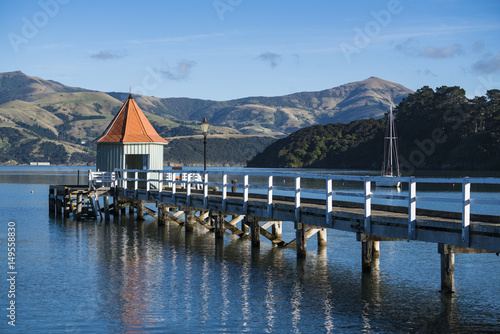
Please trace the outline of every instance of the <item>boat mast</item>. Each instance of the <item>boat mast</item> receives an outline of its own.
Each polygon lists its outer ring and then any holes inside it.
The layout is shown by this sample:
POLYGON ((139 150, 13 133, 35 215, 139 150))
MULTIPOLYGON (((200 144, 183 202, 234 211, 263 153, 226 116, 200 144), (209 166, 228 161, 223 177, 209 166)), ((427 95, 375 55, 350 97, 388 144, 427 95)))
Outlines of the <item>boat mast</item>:
POLYGON ((390 113, 389 120, 390 124, 389 139, 389 153, 390 161, 389 159, 390 176, 393 176, 393 121, 392 104, 390 107, 390 113))

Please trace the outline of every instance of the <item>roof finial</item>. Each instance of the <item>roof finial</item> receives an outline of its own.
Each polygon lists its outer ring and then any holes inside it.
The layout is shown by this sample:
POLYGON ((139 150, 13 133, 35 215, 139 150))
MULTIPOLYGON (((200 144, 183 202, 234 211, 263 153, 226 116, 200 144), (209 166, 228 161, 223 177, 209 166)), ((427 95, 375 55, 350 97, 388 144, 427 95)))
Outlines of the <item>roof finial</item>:
POLYGON ((131 93, 131 87, 130 85, 129 92, 129 98, 132 98, 131 93))

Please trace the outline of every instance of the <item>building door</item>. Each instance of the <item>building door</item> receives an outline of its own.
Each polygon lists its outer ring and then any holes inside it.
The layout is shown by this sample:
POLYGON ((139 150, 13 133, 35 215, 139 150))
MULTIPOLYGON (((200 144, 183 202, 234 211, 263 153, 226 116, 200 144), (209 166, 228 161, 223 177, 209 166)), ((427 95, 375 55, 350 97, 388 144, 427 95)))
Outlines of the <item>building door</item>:
MULTIPOLYGON (((149 157, 148 155, 134 154, 127 154, 125 157, 125 165, 126 169, 141 170, 148 170, 149 157)), ((138 189, 146 189, 146 181, 138 181, 138 189)), ((139 172, 137 175, 138 179, 142 179, 143 180, 147 178, 147 174, 139 172)), ((126 188, 134 188, 134 184, 130 181, 126 188)), ((126 177, 134 178, 134 173, 130 173, 126 177)))

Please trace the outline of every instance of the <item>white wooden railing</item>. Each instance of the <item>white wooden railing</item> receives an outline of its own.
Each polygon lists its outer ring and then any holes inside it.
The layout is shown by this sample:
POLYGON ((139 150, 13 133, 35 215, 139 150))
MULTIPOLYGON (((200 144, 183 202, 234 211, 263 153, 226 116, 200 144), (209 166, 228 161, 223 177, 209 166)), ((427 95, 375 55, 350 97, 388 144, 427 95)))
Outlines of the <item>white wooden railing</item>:
POLYGON ((307 173, 273 172, 245 170, 238 171, 218 170, 194 170, 187 172, 168 170, 131 170, 117 169, 111 176, 91 172, 94 179, 111 180, 113 186, 123 187, 137 192, 141 188, 147 191, 155 190, 163 194, 165 186, 170 187, 169 192, 174 203, 178 187, 185 189, 188 206, 191 200, 191 189, 203 190, 203 206, 208 209, 209 188, 217 188, 221 191, 222 199, 222 209, 226 210, 228 187, 237 187, 243 194, 243 208, 245 212, 248 207, 249 193, 259 193, 267 194, 267 216, 272 217, 273 198, 276 194, 294 197, 295 201, 295 219, 300 222, 301 199, 306 198, 326 199, 325 212, 327 226, 332 224, 332 201, 340 198, 350 198, 351 202, 363 203, 364 211, 364 227, 367 234, 371 234, 372 199, 384 200, 386 205, 403 206, 408 208, 408 239, 415 240, 417 203, 423 202, 448 203, 455 203, 460 206, 462 217, 462 240, 465 246, 469 245, 469 240, 471 204, 479 204, 491 206, 493 215, 500 216, 500 195, 492 199, 483 199, 471 196, 471 184, 494 185, 493 192, 500 193, 500 178, 441 178, 397 177, 392 179, 407 185, 406 190, 395 195, 372 192, 372 184, 387 181, 387 177, 319 174, 307 173), (432 184, 461 186, 461 198, 428 196, 417 196, 417 184, 432 184), (347 182, 358 185, 358 191, 354 190, 346 191, 334 190, 333 185, 334 180, 342 183, 347 182), (237 178, 237 183, 228 183, 229 176, 237 178), (315 186, 302 186, 304 179, 315 186), (293 181, 293 186, 287 186, 285 181, 293 181), (397 205, 388 202, 399 201, 397 205))

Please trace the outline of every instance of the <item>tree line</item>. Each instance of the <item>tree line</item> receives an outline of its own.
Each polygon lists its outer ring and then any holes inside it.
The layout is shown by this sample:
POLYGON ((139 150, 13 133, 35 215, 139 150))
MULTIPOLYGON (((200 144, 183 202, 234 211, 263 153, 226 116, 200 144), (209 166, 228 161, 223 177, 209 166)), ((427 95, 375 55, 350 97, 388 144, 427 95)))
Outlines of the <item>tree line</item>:
MULTIPOLYGON (((396 128, 398 132, 399 155, 403 172, 409 174, 416 169, 463 169, 490 170, 500 168, 500 90, 489 90, 486 95, 469 99, 463 89, 457 86, 451 87, 444 86, 434 89, 425 86, 403 99, 394 111, 396 128)), ((381 119, 364 119, 345 124, 340 123, 307 127, 277 141, 255 156, 247 165, 254 167, 349 168, 376 169, 381 168, 383 157, 384 133, 387 122, 386 117, 381 119)))

